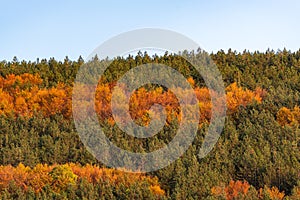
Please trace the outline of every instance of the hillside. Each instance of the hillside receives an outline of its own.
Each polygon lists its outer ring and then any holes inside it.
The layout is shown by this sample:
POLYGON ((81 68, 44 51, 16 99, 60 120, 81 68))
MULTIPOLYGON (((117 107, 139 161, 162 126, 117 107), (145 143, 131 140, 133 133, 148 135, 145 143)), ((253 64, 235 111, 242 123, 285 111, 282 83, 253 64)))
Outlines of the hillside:
MULTIPOLYGON (((292 52, 285 50, 279 51, 253 52, 245 51, 241 53, 229 49, 226 53, 222 50, 210 55, 222 74, 226 90, 227 114, 223 131, 213 150, 205 158, 199 158, 198 154, 210 122, 211 108, 210 94, 203 79, 191 64, 178 55, 168 54, 161 56, 150 56, 144 53, 124 58, 115 58, 97 86, 95 108, 99 122, 108 138, 121 148, 135 152, 150 152, 164 146, 173 138, 181 118, 178 100, 171 91, 159 85, 146 85, 138 89, 131 98, 130 103, 131 116, 136 123, 145 126, 151 122, 148 110, 156 102, 166 107, 167 117, 164 129, 152 138, 141 139, 126 135, 116 124, 111 112, 110 102, 113 89, 118 79, 130 69, 145 63, 162 63, 179 71, 191 84, 199 102, 200 115, 197 134, 194 141, 185 154, 165 168, 147 173, 133 173, 110 169, 98 160, 85 148, 76 131, 72 113, 72 90, 77 72, 85 62, 81 57, 76 61, 71 61, 66 57, 64 61, 58 61, 53 58, 36 61, 18 61, 17 57, 10 61, 0 61, 0 199, 84 199, 97 199, 101 198, 114 199, 300 199, 300 51, 292 52)), ((184 52, 192 57, 200 57, 205 52, 184 52)), ((125 106, 120 102, 120 108, 125 106)))

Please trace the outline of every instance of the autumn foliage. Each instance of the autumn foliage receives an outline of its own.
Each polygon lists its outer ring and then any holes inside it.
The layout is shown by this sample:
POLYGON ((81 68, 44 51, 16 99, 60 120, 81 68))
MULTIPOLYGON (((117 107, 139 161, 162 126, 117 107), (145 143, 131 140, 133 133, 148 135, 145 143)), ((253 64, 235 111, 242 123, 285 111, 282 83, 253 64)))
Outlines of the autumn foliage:
POLYGON ((240 181, 235 181, 231 180, 228 185, 229 186, 224 187, 216 186, 211 189, 211 193, 215 196, 222 196, 226 197, 226 200, 231 200, 240 198, 246 196, 250 187, 250 186, 245 180, 244 182, 240 181))
POLYGON ((149 191, 156 195, 161 196, 165 195, 165 193, 160 186, 157 178, 148 176, 140 173, 127 173, 123 171, 99 167, 94 165, 88 165, 83 166, 69 162, 68 164, 56 165, 39 164, 32 168, 19 164, 16 168, 10 165, 4 166, 0 166, 0 192, 6 190, 12 182, 26 192, 30 187, 35 193, 41 192, 46 186, 50 186, 51 190, 58 193, 67 189, 68 186, 78 184, 83 179, 94 185, 106 182, 116 187, 116 188, 122 185, 128 188, 132 185, 139 183, 147 184, 149 191))
MULTIPOLYGON (((67 118, 70 118, 72 114, 72 87, 59 83, 56 87, 46 88, 40 87, 43 81, 38 74, 34 75, 30 74, 14 75, 8 75, 4 78, 0 77, 0 114, 10 115, 11 114, 31 117, 35 113, 40 112, 46 117, 57 114, 61 114, 67 118)), ((179 103, 176 97, 172 91, 163 89, 162 87, 157 87, 149 89, 142 87, 133 93, 130 99, 130 114, 133 119, 142 124, 148 124, 150 120, 149 108, 155 103, 160 104, 166 109, 168 123, 174 117, 181 118, 179 103)), ((234 83, 226 87, 227 104, 229 111, 233 113, 240 105, 245 106, 254 101, 261 103, 264 91, 259 88, 253 91, 239 87, 234 83)), ((114 88, 114 83, 108 84, 99 84, 96 90, 95 99, 95 108, 100 120, 108 120, 111 124, 115 124, 111 113, 111 105, 112 91, 114 88)), ((211 114, 211 104, 210 91, 206 88, 194 87, 194 91, 185 91, 178 89, 187 100, 191 99, 191 92, 195 94, 199 102, 200 115, 200 123, 209 121, 211 114)), ((90 100, 84 98, 85 94, 89 87, 83 86, 82 91, 82 107, 90 100)), ((126 102, 120 102, 117 109, 123 109, 126 102)), ((194 80, 189 77, 188 81, 194 86, 194 80)))
POLYGON ((283 126, 286 125, 291 125, 296 123, 300 123, 300 107, 296 106, 292 109, 291 109, 284 107, 280 108, 278 112, 277 113, 277 120, 279 124, 283 126))
POLYGON ((277 200, 281 200, 285 197, 285 193, 284 192, 280 192, 278 188, 274 186, 270 188, 266 186, 257 190, 254 188, 246 181, 237 181, 231 180, 228 184, 227 186, 215 186, 211 188, 211 193, 213 197, 219 197, 223 198, 227 200, 248 199, 264 199, 277 200), (250 190, 251 187, 251 192, 250 190))
POLYGON ((24 74, 16 76, 14 75, 9 75, 4 78, 0 77, 0 114, 4 114, 6 115, 13 114, 31 117, 35 112, 40 112, 46 117, 56 114, 62 114, 68 118, 71 114, 71 89, 67 87, 62 84, 58 84, 57 87, 53 87, 49 89, 41 88, 41 84, 43 81, 38 74, 34 75, 30 74, 24 74))
POLYGON ((273 188, 268 188, 266 189, 267 193, 268 196, 273 200, 281 200, 283 199, 285 195, 284 192, 280 192, 278 188, 276 187, 271 187, 273 188))
MULTIPOLYGON (((209 55, 213 60, 221 73, 225 88, 227 104, 225 123, 220 136, 212 151, 203 158, 199 158, 199 152, 213 139, 208 134, 212 107, 211 100, 216 93, 207 89, 204 79, 191 64, 176 54, 166 54, 152 57, 142 53, 124 58, 120 57, 112 59, 111 65, 105 70, 94 95, 96 101, 91 104, 88 94, 96 90, 89 83, 94 74, 86 75, 80 93, 79 111, 88 107, 87 116, 96 109, 99 122, 109 140, 119 148, 138 153, 152 152, 169 144, 176 133, 180 121, 186 114, 193 116, 194 112, 183 113, 174 92, 167 88, 154 84, 145 84, 131 94, 128 105, 121 99, 115 107, 119 111, 129 107, 131 117, 138 125, 146 125, 158 116, 151 106, 160 103, 166 112, 166 124, 157 134, 150 138, 136 138, 127 134, 116 125, 116 119, 112 117, 111 105, 112 95, 118 80, 130 70, 147 63, 159 63, 170 66, 182 74, 192 86, 192 90, 184 91, 177 89, 187 101, 192 101, 191 94, 195 94, 199 102, 199 125, 196 136, 186 152, 165 168, 145 174, 124 173, 102 167, 104 163, 96 159, 83 144, 73 119, 72 95, 74 84, 79 70, 85 62, 81 57, 76 62, 67 58, 60 62, 53 58, 34 61, 18 61, 17 57, 10 61, 0 61, 0 199, 170 199, 215 199, 262 200, 283 199, 300 200, 300 161, 299 157, 300 147, 300 111, 299 107, 300 87, 300 51, 291 52, 286 50, 259 52, 237 52, 230 49, 226 52, 222 50, 209 55)), ((201 63, 207 63, 206 52, 181 52, 192 59, 200 59, 201 63)), ((124 156, 124 162, 131 162, 135 164, 136 160, 124 156)), ((95 58, 96 63, 107 62, 95 58)), ((172 84, 172 75, 167 83, 172 84)), ((184 144, 185 140, 181 139, 179 145, 184 144)), ((118 120, 129 120, 121 116, 118 120)), ((111 156, 109 152, 105 156, 111 156)))

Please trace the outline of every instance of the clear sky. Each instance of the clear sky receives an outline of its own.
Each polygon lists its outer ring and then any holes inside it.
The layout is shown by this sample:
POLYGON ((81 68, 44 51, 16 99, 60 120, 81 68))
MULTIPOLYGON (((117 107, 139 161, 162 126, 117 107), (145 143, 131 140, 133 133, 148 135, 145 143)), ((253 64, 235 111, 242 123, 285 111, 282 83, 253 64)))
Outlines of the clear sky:
POLYGON ((49 1, 35 0, 0 0, 0 60, 11 60, 15 55, 20 60, 36 60, 36 58, 48 58, 53 57, 60 60, 67 56, 72 59, 77 59, 81 54, 84 59, 101 43, 115 35, 138 28, 164 28, 184 34, 195 41, 205 50, 209 52, 215 52, 220 49, 228 50, 228 47, 241 52, 245 49, 264 51, 268 48, 276 50, 286 48, 293 51, 298 50, 300 46, 300 1, 296 0, 210 0, 186 1, 182 0, 124 1, 116 1, 112 0, 100 1, 53 0, 49 1))

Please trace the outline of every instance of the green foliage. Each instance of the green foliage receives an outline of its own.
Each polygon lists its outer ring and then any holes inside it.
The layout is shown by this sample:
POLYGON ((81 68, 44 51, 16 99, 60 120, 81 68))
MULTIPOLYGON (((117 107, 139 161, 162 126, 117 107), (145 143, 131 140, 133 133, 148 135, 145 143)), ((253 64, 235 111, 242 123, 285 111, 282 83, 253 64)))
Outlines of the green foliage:
MULTIPOLYGON (((213 197, 210 190, 216 186, 225 186, 232 180, 246 181, 251 185, 245 199, 272 199, 272 194, 280 195, 282 191, 291 199, 299 199, 300 161, 300 132, 299 128, 300 82, 300 51, 292 52, 285 50, 281 51, 251 52, 246 51, 238 53, 230 49, 227 53, 222 50, 210 56, 215 62, 222 74, 225 86, 235 83, 240 87, 254 91, 257 87, 264 89, 256 92, 264 96, 261 105, 254 102, 250 105, 237 105, 233 112, 228 113, 224 130, 217 144, 207 157, 200 160, 197 156, 203 140, 208 124, 204 123, 199 129, 195 140, 186 153, 178 160, 167 167, 149 174, 157 177, 168 198, 175 199, 221 199, 226 197, 213 197), (263 193, 258 192, 262 187, 263 193)), ((89 154, 80 141, 71 118, 67 119, 58 114, 46 118, 38 113, 28 118, 5 115, 0 116, 0 164, 5 165, 11 164, 16 166, 21 162, 32 167, 39 163, 46 163, 51 164, 58 163, 75 162, 83 164, 90 163, 99 163, 89 154)), ((31 192, 25 193, 13 183, 1 194, 1 199, 134 199, 158 199, 142 184, 114 187, 108 181, 98 185, 93 185, 87 181, 81 179, 78 185, 67 184, 63 193, 53 193, 51 186, 45 187, 38 195, 31 192)), ((5 61, 0 62, 0 74, 3 78, 10 74, 20 75, 26 73, 34 74, 38 73, 43 80, 41 87, 50 88, 61 83, 71 87, 80 66, 84 63, 81 58, 76 61, 70 61, 67 57, 63 62, 52 59, 44 59, 39 62, 13 61, 9 62, 5 61)), ((126 58, 117 57, 105 72, 102 82, 112 84, 130 69, 141 64, 154 62, 172 66, 187 78, 192 77, 195 82, 195 86, 205 86, 203 79, 191 65, 181 57, 176 55, 150 56, 146 54, 139 53, 136 57, 130 56, 126 58)), ((168 143, 175 133, 179 123, 174 119, 169 126, 165 127, 155 138, 139 139, 131 137, 123 133, 116 125, 112 125, 106 121, 101 122, 106 135, 121 148, 137 152, 150 152, 168 143)), ((206 57, 200 52, 183 52, 188 56, 206 57)), ((64 169, 59 172, 57 178, 62 176, 64 169)), ((150 89, 158 86, 146 86, 150 89)))

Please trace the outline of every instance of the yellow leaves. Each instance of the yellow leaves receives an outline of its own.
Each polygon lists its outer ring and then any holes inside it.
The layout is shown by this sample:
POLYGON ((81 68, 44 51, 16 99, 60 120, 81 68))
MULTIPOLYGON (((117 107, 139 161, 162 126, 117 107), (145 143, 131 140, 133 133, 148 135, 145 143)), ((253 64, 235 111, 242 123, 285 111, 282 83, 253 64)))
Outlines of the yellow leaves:
POLYGON ((70 168, 71 167, 73 172, 79 177, 81 178, 85 178, 88 181, 95 184, 102 178, 104 169, 100 168, 96 166, 94 166, 87 164, 86 166, 82 167, 78 165, 72 164, 70 164, 70 168))
POLYGON ((224 189, 222 187, 218 186, 213 186, 215 187, 211 188, 211 194, 214 196, 223 196, 224 194, 224 189))
POLYGON ((150 186, 150 189, 154 194, 163 196, 164 194, 165 196, 165 191, 161 189, 159 185, 152 185, 154 186, 150 186))
POLYGON ((294 109, 291 110, 285 107, 279 108, 281 109, 277 112, 276 119, 277 117, 277 121, 281 126, 290 125, 291 125, 295 123, 300 123, 300 108, 297 106, 295 106, 294 109))
POLYGON ((187 80, 192 87, 194 87, 195 86, 195 82, 193 78, 191 77, 190 76, 187 80))
POLYGON ((41 191, 47 184, 52 190, 57 193, 66 189, 70 185, 78 184, 80 179, 86 179, 89 183, 96 184, 103 182, 109 182, 109 184, 113 185, 117 188, 122 185, 129 188, 133 185, 141 184, 147 182, 149 186, 149 190, 156 195, 163 195, 166 193, 160 188, 158 180, 155 176, 154 178, 141 173, 127 173, 123 171, 98 167, 98 166, 89 165, 82 166, 72 163, 68 163, 63 165, 55 165, 49 166, 45 164, 38 164, 32 169, 21 164, 16 167, 9 166, 0 166, 0 192, 6 189, 11 181, 14 181, 16 185, 20 187, 24 190, 27 190, 29 186, 37 193, 41 191))
POLYGON ((299 123, 300 121, 300 107, 299 106, 295 106, 292 112, 293 115, 295 120, 299 123))
POLYGON ((267 188, 267 192, 271 199, 274 200, 281 200, 283 199, 285 195, 284 192, 280 192, 277 187, 273 187, 270 189, 271 188, 267 188))
POLYGON ((40 85, 42 82, 42 80, 38 74, 32 75, 33 74, 23 73, 25 74, 17 75, 11 74, 6 76, 5 78, 0 77, 0 87, 9 92, 17 91, 25 87, 33 86, 36 85, 40 85))
POLYGON ((26 190, 28 186, 27 183, 26 179, 27 179, 30 169, 29 167, 25 167, 21 162, 15 169, 13 176, 14 178, 15 183, 22 188, 26 190))
POLYGON ((23 74, 16 78, 20 79, 20 80, 22 84, 27 83, 33 84, 34 85, 38 85, 42 83, 43 81, 38 74, 34 75, 26 73, 23 74))
POLYGON ((77 178, 78 176, 74 174, 70 166, 66 164, 64 165, 59 165, 53 168, 51 172, 49 173, 52 179, 51 186, 53 191, 58 192, 62 191, 60 190, 64 190, 70 185, 75 185, 77 180, 77 178))
POLYGON ((46 185, 50 185, 52 181, 52 179, 49 173, 52 169, 54 167, 50 167, 46 164, 37 164, 32 170, 31 169, 30 176, 28 179, 29 184, 33 189, 36 193, 41 191, 44 186, 46 185))
POLYGON ((284 107, 280 109, 277 113, 277 120, 280 125, 284 126, 285 124, 289 124, 294 121, 294 117, 292 113, 288 108, 284 107))
POLYGON ((7 114, 11 112, 14 108, 13 99, 13 97, 12 97, 6 92, 1 89, 3 88, 0 88, 0 114, 7 114))
POLYGON ((161 189, 159 185, 158 179, 155 177, 151 177, 144 175, 146 174, 138 173, 128 173, 123 171, 98 167, 98 166, 89 165, 81 166, 73 164, 68 164, 71 168, 74 174, 78 175, 78 179, 82 179, 83 178, 90 182, 91 183, 96 184, 100 182, 98 181, 108 182, 113 185, 116 185, 117 188, 119 184, 128 187, 142 182, 146 182, 150 185, 149 187, 150 191, 157 195, 163 195, 165 194, 164 190, 161 189))
POLYGON ((230 111, 234 111, 241 105, 245 106, 250 103, 254 101, 257 101, 259 104, 262 100, 262 98, 265 93, 265 91, 259 88, 257 88, 255 92, 251 91, 247 89, 244 89, 240 87, 238 87, 236 83, 234 83, 230 85, 226 88, 227 106, 230 111))
POLYGON ((64 114, 68 113, 68 108, 69 110, 71 105, 70 102, 70 97, 67 97, 66 90, 61 88, 49 88, 51 89, 47 89, 39 90, 37 94, 37 102, 35 102, 39 104, 39 110, 46 116, 55 115, 53 114, 60 113, 64 114))
POLYGON ((27 106, 25 99, 21 96, 20 96, 16 98, 15 103, 15 108, 17 112, 24 114, 24 108, 28 107, 27 106))

